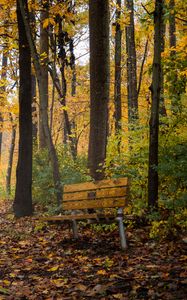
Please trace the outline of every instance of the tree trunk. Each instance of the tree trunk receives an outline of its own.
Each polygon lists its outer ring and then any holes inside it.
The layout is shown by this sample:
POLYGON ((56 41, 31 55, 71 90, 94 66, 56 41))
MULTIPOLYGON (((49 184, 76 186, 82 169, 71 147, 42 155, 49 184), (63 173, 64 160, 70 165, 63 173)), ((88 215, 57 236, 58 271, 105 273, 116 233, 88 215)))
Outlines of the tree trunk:
POLYGON ((23 2, 23 0, 18 0, 20 5, 21 12, 26 30, 28 40, 30 48, 37 79, 38 83, 39 92, 39 96, 41 99, 41 110, 42 116, 41 114, 42 119, 44 132, 49 153, 52 166, 54 183, 55 191, 56 189, 57 204, 60 205, 62 200, 62 190, 60 180, 60 176, 58 160, 56 150, 53 143, 49 126, 48 121, 48 115, 46 110, 45 95, 43 92, 44 88, 42 87, 46 84, 43 81, 43 74, 42 70, 35 45, 32 36, 31 29, 28 22, 28 7, 27 3, 23 2))
POLYGON ((10 146, 9 155, 7 171, 6 176, 6 194, 9 196, 11 193, 11 178, 12 170, 13 160, 15 144, 16 136, 16 126, 17 125, 13 124, 13 119, 11 114, 10 113, 10 118, 12 125, 11 143, 10 146))
POLYGON ((114 112, 115 120, 115 131, 117 135, 121 129, 121 118, 122 114, 121 109, 121 46, 122 32, 120 23, 121 11, 121 0, 117 0, 116 4, 117 4, 116 12, 115 29, 115 75, 114 94, 115 114, 114 112))
MULTIPOLYGON (((3 50, 2 63, 2 72, 1 77, 2 81, 4 81, 6 80, 7 74, 7 63, 8 59, 7 58, 7 54, 5 53, 5 49, 3 50)), ((1 165, 2 148, 2 144, 3 134, 2 129, 3 131, 3 115, 0 111, 0 163, 1 165)), ((7 83, 3 82, 3 84, 0 89, 2 93, 2 102, 0 98, 0 101, 2 105, 4 102, 4 94, 6 90, 6 84, 7 83)), ((5 45, 4 47, 6 47, 5 45)))
POLYGON ((171 110, 173 114, 177 114, 175 113, 180 110, 181 106, 181 104, 180 97, 183 92, 185 92, 185 84, 179 84, 179 80, 180 74, 178 77, 177 71, 176 48, 177 44, 176 33, 175 9, 175 0, 170 0, 169 5, 170 12, 169 19, 169 32, 170 52, 171 65, 170 70, 170 87, 169 92, 171 100, 171 110))
POLYGON ((36 78, 35 74, 32 73, 32 123, 33 129, 32 127, 33 136, 33 140, 36 145, 37 143, 37 136, 38 132, 37 123, 37 114, 36 93, 36 78))
MULTIPOLYGON (((36 94, 36 77, 34 73, 34 70, 32 70, 32 112, 33 126, 32 130, 33 134, 33 140, 36 145, 37 143, 38 126, 37 121, 37 111, 36 94)), ((34 10, 31 10, 30 15, 30 22, 35 42, 36 42, 36 21, 35 14, 34 10)), ((34 1, 36 0, 32 0, 32 4, 34 4, 34 1)))
MULTIPOLYGON (((161 83, 160 100, 160 105, 159 112, 161 116, 165 117, 167 115, 166 111, 164 95, 164 75, 163 68, 161 68, 161 83)), ((161 34, 161 52, 163 53, 165 49, 165 40, 166 26, 164 18, 164 10, 162 13, 161 34)), ((164 5, 165 0, 163 0, 163 8, 165 4, 164 5)))
POLYGON ((176 31, 175 14, 175 0, 170 0, 169 5, 170 10, 169 23, 169 36, 170 44, 170 48, 174 48, 172 49, 171 50, 171 55, 175 55, 176 53, 176 49, 175 51, 176 45, 176 31))
MULTIPOLYGON (((19 146, 18 161, 16 173, 16 186, 15 197, 13 206, 15 217, 21 217, 31 215, 33 211, 32 202, 32 192, 31 188, 32 184, 32 109, 31 80, 31 57, 30 50, 26 33, 26 29, 24 25, 23 19, 20 8, 19 1, 17 1, 17 18, 18 22, 19 42, 19 68, 20 72, 19 95, 19 146)), ((23 5, 27 5, 27 0, 23 0, 23 5)))
POLYGON ((125 2, 130 15, 130 22, 126 27, 126 42, 127 64, 127 83, 128 105, 128 117, 129 123, 133 123, 134 121, 138 119, 138 103, 137 82, 137 76, 136 55, 135 42, 134 21, 134 5, 133 0, 126 0, 125 2))
POLYGON ((71 58, 70 56, 70 64, 72 72, 71 88, 71 95, 74 96, 75 96, 76 92, 76 69, 75 60, 74 47, 73 38, 71 38, 70 41, 70 46, 69 46, 71 58))
POLYGON ((162 40, 162 24, 163 4, 163 0, 155 0, 154 24, 154 51, 153 66, 152 83, 150 88, 152 96, 151 112, 150 127, 149 152, 149 162, 148 185, 148 204, 151 209, 157 208, 158 204, 158 169, 157 171, 158 163, 158 144, 159 122, 159 108, 161 85, 161 79, 162 69, 161 62, 162 40))
POLYGON ((97 0, 89 0, 89 17, 90 39, 90 133, 89 140, 88 163, 91 176, 96 180, 101 180, 104 176, 103 166, 106 156, 106 149, 108 129, 108 112, 109 90, 109 55, 109 1, 97 0))
POLYGON ((145 46, 144 53, 140 69, 139 79, 138 83, 138 87, 137 92, 139 98, 139 95, 141 88, 142 81, 143 77, 143 73, 145 61, 147 56, 148 51, 148 47, 149 39, 147 38, 145 46))
POLYGON ((49 2, 48 0, 44 2, 42 2, 42 10, 40 16, 41 21, 40 26, 40 48, 41 66, 40 64, 42 75, 42 79, 43 85, 42 83, 41 91, 42 97, 39 98, 39 145, 41 149, 46 147, 48 145, 47 144, 44 127, 42 116, 43 114, 42 110, 44 109, 45 111, 45 115, 48 116, 48 66, 49 46, 49 39, 48 28, 43 27, 45 19, 49 18, 49 11, 48 13, 49 7, 49 2), (42 104, 41 101, 45 101, 42 104))

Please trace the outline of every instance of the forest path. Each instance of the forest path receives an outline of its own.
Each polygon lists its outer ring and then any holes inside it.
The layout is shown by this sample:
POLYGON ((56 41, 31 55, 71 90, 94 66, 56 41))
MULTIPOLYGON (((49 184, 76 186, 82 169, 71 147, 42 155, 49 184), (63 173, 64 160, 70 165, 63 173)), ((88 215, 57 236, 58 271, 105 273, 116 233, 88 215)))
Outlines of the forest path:
POLYGON ((187 279, 185 271, 185 244, 180 241, 166 241, 159 244, 149 238, 147 227, 127 230, 129 249, 125 252, 121 252, 119 248, 119 237, 117 229, 112 232, 97 232, 88 226, 80 227, 80 241, 73 241, 71 231, 66 225, 60 226, 55 225, 49 226, 29 217, 15 220, 9 209, 9 205, 4 206, 1 201, 0 222, 0 299, 15 300, 66 299, 70 300, 75 299, 164 299, 185 299, 187 279))

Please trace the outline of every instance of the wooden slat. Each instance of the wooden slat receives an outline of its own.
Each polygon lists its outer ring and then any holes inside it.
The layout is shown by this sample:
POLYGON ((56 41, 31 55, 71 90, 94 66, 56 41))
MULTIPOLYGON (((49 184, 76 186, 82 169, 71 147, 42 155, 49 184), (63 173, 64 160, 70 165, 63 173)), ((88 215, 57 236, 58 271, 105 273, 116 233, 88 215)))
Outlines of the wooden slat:
POLYGON ((124 207, 128 201, 123 198, 110 198, 99 200, 84 200, 80 201, 64 202, 62 205, 63 209, 66 210, 75 210, 93 208, 105 208, 120 207, 124 207))
MULTIPOLYGON (((127 187, 119 187, 115 188, 111 188, 101 189, 96 190, 96 197, 94 198, 101 198, 122 197, 127 195, 127 187)), ((88 191, 78 191, 80 192, 67 193, 63 194, 63 201, 69 201, 84 200, 89 199, 88 191)))
POLYGON ((64 186, 64 193, 70 192, 81 191, 85 191, 97 189, 101 188, 105 188, 117 186, 127 186, 128 184, 128 178, 126 177, 124 178, 119 178, 104 180, 93 182, 88 182, 75 184, 67 185, 64 186))
POLYGON ((79 214, 75 215, 71 214, 72 215, 66 215, 52 216, 44 217, 40 218, 40 221, 65 221, 77 220, 92 219, 96 219, 113 218, 116 216, 113 214, 109 214, 103 215, 95 213, 93 214, 79 214))

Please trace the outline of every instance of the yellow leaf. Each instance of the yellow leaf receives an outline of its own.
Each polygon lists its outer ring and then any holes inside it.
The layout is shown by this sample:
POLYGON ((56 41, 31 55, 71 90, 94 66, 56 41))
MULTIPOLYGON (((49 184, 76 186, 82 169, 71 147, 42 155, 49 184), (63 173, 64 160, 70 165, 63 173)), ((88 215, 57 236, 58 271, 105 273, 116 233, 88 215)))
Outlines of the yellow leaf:
POLYGON ((59 266, 60 265, 57 265, 47 270, 53 272, 58 270, 59 266))
POLYGON ((11 282, 7 280, 3 280, 3 282, 4 284, 9 286, 11 283, 11 282))
POLYGON ((55 22, 53 18, 48 18, 44 20, 43 23, 43 27, 44 29, 48 27, 50 25, 55 25, 55 22))
POLYGON ((107 274, 105 270, 98 270, 97 273, 99 275, 106 275, 107 274))

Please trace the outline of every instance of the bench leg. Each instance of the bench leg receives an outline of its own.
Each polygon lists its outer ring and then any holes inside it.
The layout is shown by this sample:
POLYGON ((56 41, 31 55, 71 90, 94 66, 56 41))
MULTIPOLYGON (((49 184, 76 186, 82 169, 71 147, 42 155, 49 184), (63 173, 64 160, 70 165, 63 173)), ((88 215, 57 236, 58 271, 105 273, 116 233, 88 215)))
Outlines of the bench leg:
POLYGON ((72 223, 73 235, 75 239, 78 239, 78 229, 76 220, 72 220, 72 223))
POLYGON ((127 248, 127 244, 125 235, 125 231, 123 221, 123 212, 122 208, 119 208, 118 211, 116 220, 118 221, 119 225, 119 230, 121 245, 122 250, 125 250, 127 248))

